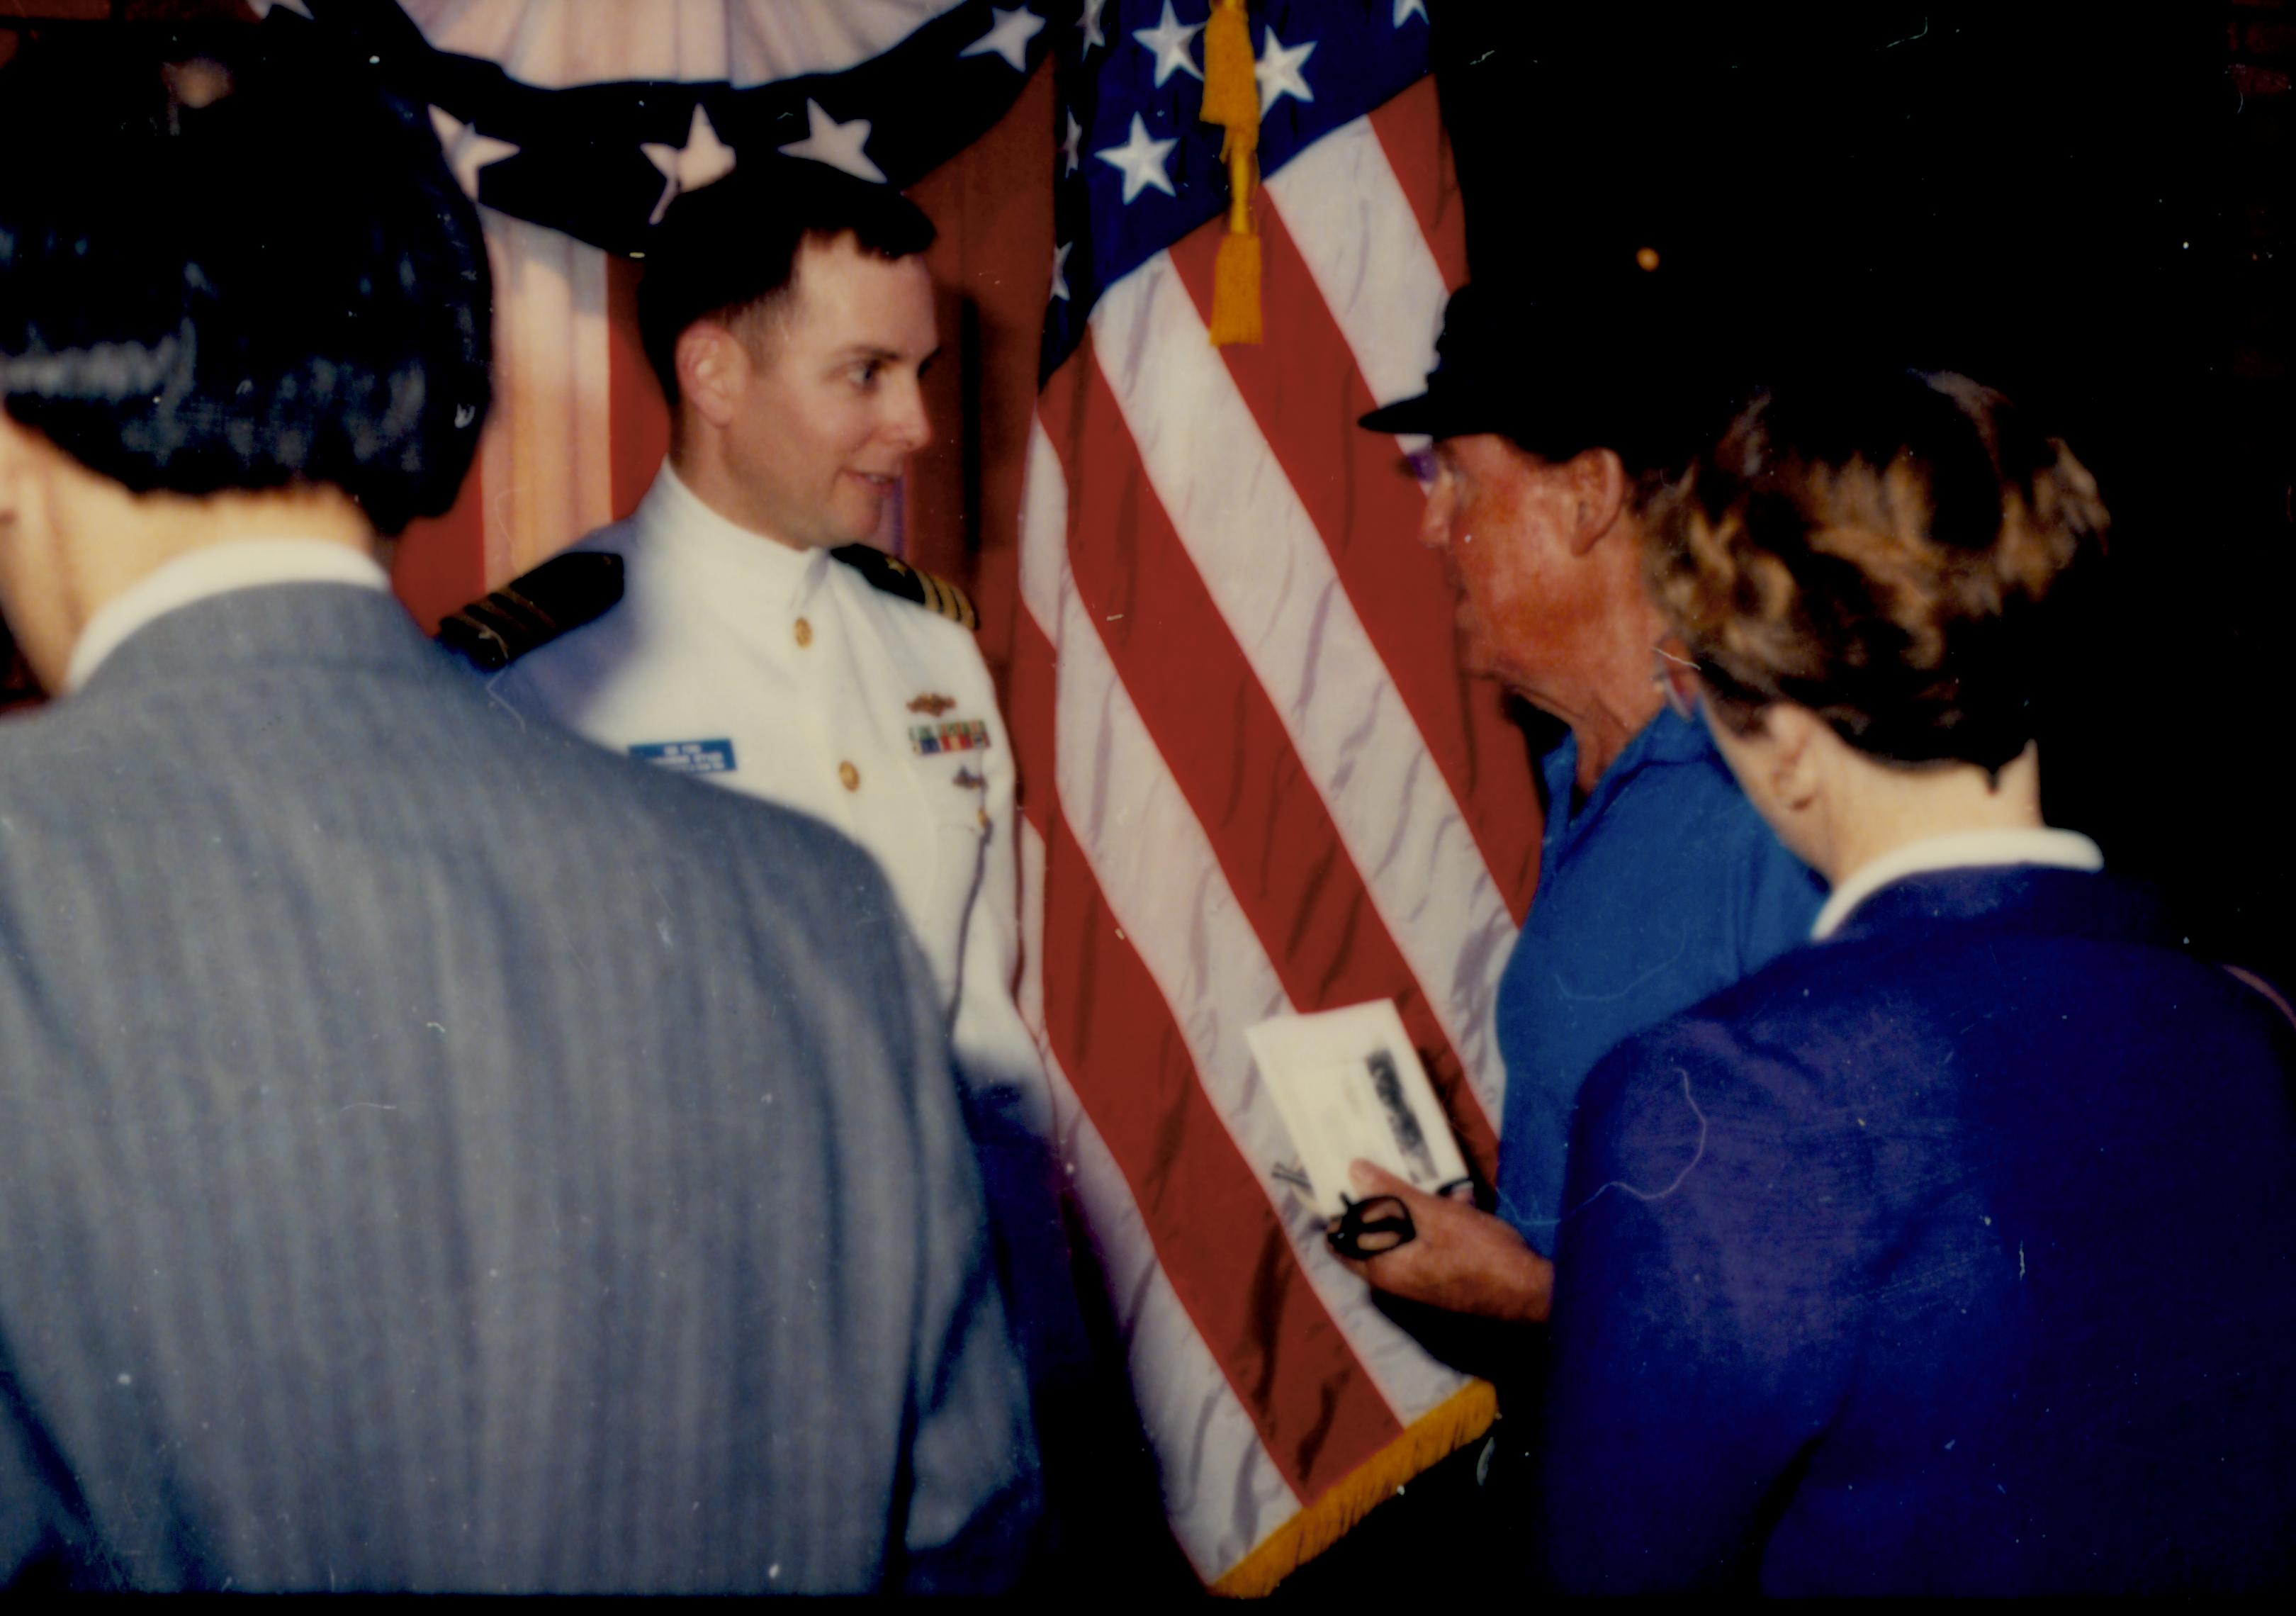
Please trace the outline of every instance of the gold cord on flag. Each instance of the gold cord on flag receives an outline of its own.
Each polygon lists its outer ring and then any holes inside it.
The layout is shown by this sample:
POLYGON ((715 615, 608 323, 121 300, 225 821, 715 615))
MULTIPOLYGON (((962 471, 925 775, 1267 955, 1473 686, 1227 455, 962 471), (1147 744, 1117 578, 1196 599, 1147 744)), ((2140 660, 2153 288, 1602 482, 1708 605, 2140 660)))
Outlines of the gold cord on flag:
POLYGON ((1255 1598, 1272 1594, 1285 1577, 1335 1543, 1366 1515, 1439 1461, 1488 1433, 1497 1415, 1496 1393, 1491 1383, 1476 1379, 1423 1415, 1390 1443, 1280 1527, 1210 1587, 1214 1595, 1255 1598))
POLYGON ((1202 121, 1226 126, 1222 154, 1228 168, 1231 190, 1226 232, 1216 258, 1210 340, 1214 344, 1258 343, 1262 340, 1260 243, 1252 225, 1251 200, 1256 183, 1259 103, 1244 0, 1215 0, 1205 32, 1202 121))

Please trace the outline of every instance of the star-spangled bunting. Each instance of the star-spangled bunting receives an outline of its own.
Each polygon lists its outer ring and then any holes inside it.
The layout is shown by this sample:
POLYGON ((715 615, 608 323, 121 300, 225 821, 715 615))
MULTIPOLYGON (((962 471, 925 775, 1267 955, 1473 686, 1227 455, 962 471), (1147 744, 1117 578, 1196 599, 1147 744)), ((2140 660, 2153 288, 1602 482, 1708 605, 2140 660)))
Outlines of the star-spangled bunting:
POLYGON ((1107 39, 1101 27, 1101 16, 1107 0, 1083 0, 1083 9, 1077 24, 1082 37, 1079 52, 1079 57, 1086 55, 1095 45, 1106 45, 1107 39))
POLYGON ((806 104, 809 135, 804 140, 790 143, 776 149, 786 155, 822 162, 868 181, 882 184, 886 175, 865 155, 865 146, 873 127, 869 119, 856 119, 841 123, 831 118, 816 101, 808 99, 806 104))
POLYGON ((1062 114, 1065 128, 1060 149, 1063 160, 1063 176, 1074 175, 1080 160, 1079 145, 1083 133, 1082 126, 1076 120, 1072 111, 1064 111, 1062 114))
POLYGON ((482 135, 434 105, 430 111, 432 122, 450 168, 464 193, 475 201, 479 193, 479 172, 485 168, 518 152, 516 144, 482 135))
POLYGON ((1026 71, 1026 53, 1029 41, 1046 26, 1042 19, 1025 8, 1008 10, 992 7, 995 22, 989 31, 959 53, 961 58, 992 53, 1001 56, 1014 70, 1026 71))
POLYGON ((266 28, 317 29, 335 37, 412 101, 430 105, 455 177, 488 207, 555 228, 609 251, 640 254, 676 197, 720 179, 752 159, 761 176, 784 160, 816 160, 871 181, 906 187, 984 133, 1009 106, 1058 36, 1045 4, 957 0, 938 11, 920 4, 921 24, 849 68, 735 86, 722 81, 605 81, 552 88, 520 81, 494 62, 437 48, 395 0, 251 0, 266 28))
POLYGON ((657 224, 676 195, 703 188, 732 172, 737 161, 734 152, 720 140, 703 107, 696 105, 685 140, 676 146, 654 143, 642 144, 641 151, 664 176, 664 186, 648 221, 657 224))

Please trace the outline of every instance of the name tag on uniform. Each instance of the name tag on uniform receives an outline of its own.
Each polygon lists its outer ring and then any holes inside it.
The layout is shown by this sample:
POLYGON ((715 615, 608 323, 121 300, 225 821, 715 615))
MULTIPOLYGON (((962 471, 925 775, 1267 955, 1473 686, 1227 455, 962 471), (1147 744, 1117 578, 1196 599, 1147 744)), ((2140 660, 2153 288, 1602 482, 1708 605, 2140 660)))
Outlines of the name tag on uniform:
POLYGON ((920 755, 925 755, 988 749, 992 742, 986 721, 960 719, 948 722, 912 726, 910 731, 914 751, 920 755))
POLYGON ((627 750, 632 757, 684 775, 705 775, 733 772, 735 767, 734 750, 729 739, 717 739, 630 744, 627 750))

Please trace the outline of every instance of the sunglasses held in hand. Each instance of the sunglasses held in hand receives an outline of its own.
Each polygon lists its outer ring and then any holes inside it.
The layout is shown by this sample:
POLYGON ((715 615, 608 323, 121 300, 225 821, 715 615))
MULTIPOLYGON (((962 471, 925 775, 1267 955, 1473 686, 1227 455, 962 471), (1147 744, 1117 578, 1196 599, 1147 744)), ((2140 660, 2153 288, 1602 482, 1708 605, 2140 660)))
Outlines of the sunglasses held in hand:
MULTIPOLYGON (((1344 1212, 1327 1226, 1326 1242, 1338 1255, 1354 1260, 1361 1260, 1390 1252, 1416 1238, 1416 1227, 1402 1198, 1392 1194, 1375 1195, 1357 1202, 1341 1192, 1344 1212)), ((1472 1180, 1462 1177, 1442 1185, 1433 1192, 1438 1197, 1451 1197, 1472 1187, 1472 1180)))

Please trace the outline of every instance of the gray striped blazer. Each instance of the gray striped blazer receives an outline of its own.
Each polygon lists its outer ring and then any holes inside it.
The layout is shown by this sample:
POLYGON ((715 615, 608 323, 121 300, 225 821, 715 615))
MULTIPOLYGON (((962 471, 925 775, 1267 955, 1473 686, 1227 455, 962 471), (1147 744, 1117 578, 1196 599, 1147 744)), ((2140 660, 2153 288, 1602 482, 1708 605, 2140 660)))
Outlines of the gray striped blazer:
POLYGON ((1018 1570, 1039 1506, 1025 1390, 984 1255, 980 1191, 925 972, 873 863, 824 825, 621 759, 497 709, 381 595, 330 585, 278 585, 184 607, 132 636, 75 697, 0 728, 0 1577, 150 1587, 688 1590, 995 1587, 1018 1570))

